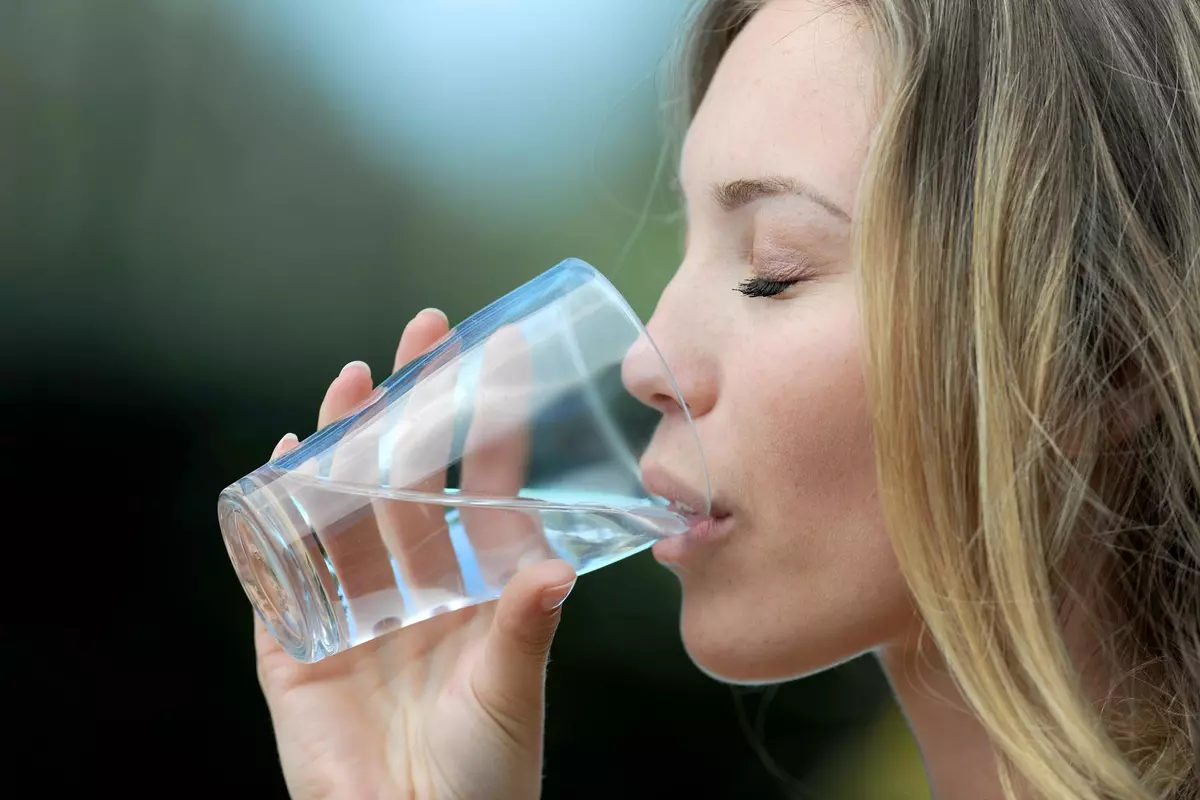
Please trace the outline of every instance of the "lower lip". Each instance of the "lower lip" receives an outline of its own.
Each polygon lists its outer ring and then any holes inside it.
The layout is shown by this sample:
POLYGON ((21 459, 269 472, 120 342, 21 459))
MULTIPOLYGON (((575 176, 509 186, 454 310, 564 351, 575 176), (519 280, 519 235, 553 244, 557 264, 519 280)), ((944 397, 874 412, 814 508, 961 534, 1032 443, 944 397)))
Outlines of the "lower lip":
POLYGON ((731 525, 730 517, 720 517, 700 516, 689 520, 691 524, 687 532, 656 541, 652 548, 652 552, 656 560, 666 563, 677 563, 687 558, 690 554, 705 549, 725 537, 731 525))

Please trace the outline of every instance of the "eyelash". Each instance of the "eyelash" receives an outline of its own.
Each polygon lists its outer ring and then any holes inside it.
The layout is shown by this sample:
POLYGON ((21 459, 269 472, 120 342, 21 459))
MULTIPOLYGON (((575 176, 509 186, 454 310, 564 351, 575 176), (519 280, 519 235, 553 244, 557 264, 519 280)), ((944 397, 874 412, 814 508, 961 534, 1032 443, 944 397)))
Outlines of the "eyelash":
POLYGON ((756 276, 743 280, 735 290, 748 297, 755 298, 776 296, 797 283, 804 279, 776 280, 756 276))
POLYGON ((774 279, 757 276, 750 277, 739 283, 735 290, 744 295, 751 298, 770 298, 782 293, 792 286, 813 279, 806 266, 800 275, 789 279, 774 279))

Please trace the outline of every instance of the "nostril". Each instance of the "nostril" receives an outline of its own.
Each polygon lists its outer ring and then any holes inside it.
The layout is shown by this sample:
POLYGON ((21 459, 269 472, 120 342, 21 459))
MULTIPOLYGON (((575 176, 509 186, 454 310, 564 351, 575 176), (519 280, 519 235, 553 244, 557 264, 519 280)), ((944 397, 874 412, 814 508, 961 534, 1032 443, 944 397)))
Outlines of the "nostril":
POLYGON ((668 414, 680 410, 681 406, 680 401, 672 395, 660 392, 655 392, 645 396, 639 396, 639 399, 646 405, 663 414, 668 414))

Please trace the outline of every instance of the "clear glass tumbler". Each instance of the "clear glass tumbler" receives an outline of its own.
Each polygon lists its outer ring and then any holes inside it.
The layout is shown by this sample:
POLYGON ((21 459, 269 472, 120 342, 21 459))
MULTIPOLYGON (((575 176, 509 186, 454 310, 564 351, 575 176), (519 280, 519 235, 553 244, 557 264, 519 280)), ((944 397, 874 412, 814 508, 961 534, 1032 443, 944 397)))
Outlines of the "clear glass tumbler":
POLYGON ((608 280, 586 263, 571 258, 471 315, 425 354, 388 377, 361 407, 225 489, 218 499, 219 522, 229 555, 252 605, 282 647, 299 661, 312 662, 438 614, 494 599, 519 567, 540 559, 563 557, 582 575, 640 551, 660 538, 686 532, 689 514, 708 513, 708 475, 697 436, 673 377, 634 312, 608 280), (640 463, 662 415, 629 393, 630 370, 674 396, 686 433, 676 436, 665 469, 698 509, 647 491, 640 463))

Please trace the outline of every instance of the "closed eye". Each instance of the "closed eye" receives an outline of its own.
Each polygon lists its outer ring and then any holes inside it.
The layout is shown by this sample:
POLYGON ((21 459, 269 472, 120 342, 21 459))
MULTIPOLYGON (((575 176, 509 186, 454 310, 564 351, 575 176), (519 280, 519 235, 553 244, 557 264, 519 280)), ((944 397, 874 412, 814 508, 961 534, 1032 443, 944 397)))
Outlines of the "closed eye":
POLYGON ((754 298, 761 297, 772 297, 782 293, 795 284, 802 282, 806 278, 800 278, 785 280, 772 279, 755 276, 742 281, 735 290, 748 297, 754 298))

